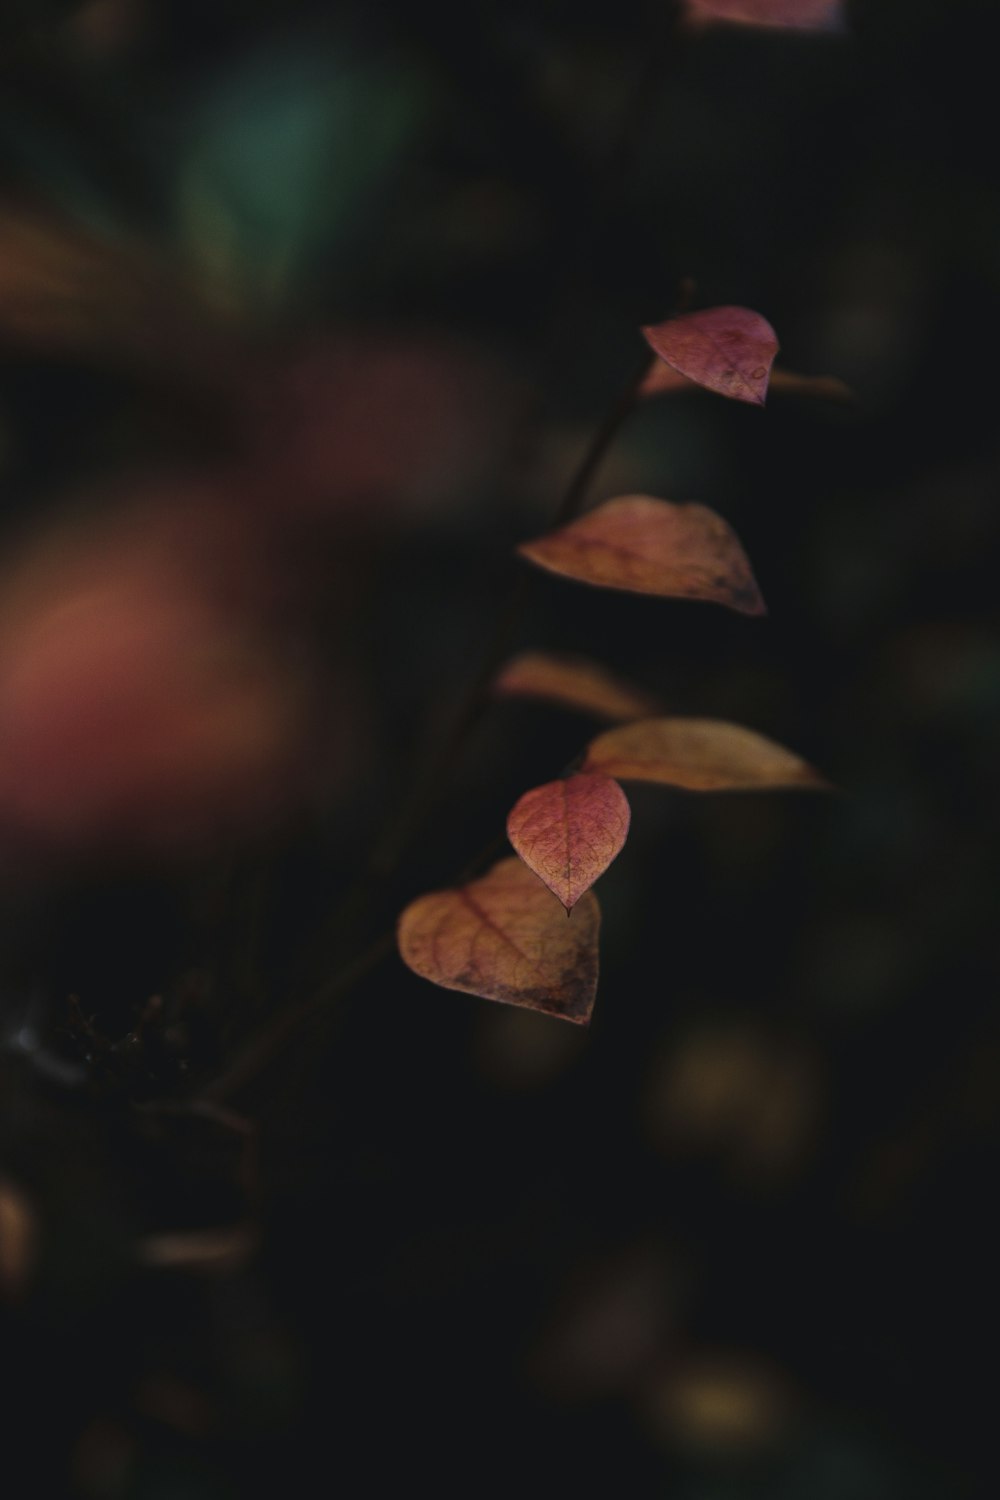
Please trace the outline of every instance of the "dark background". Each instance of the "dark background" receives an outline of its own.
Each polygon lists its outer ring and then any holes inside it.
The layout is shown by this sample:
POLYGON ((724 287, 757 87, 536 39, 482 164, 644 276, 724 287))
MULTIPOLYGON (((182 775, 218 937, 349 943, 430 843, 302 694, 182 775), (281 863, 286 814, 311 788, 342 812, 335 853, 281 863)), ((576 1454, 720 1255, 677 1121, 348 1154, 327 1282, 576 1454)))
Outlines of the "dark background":
MULTIPOLYGON (((5 5, 0 56, 0 182, 6 203, 48 204, 94 234, 133 233, 233 288, 238 314, 266 349, 347 327, 362 340, 439 338, 484 362, 498 383, 501 435, 441 493, 390 485, 377 506, 316 521, 321 547, 349 558, 351 609, 314 620, 356 752, 344 780, 289 829, 181 871, 100 863, 20 886, 5 860, 0 1175, 36 1224, 35 1251, 2 1313, 4 1463, 9 1494, 208 1500, 288 1490, 668 1494, 680 1500, 885 1500, 995 1494, 995 1230, 989 1230, 999 1128, 994 833, 1000 654, 992 610, 997 553, 996 352, 1000 342, 1000 186, 993 165, 991 7, 940 0, 858 0, 843 37, 726 28, 687 37, 669 5, 497 1, 467 6, 151 2, 143 6, 5 5), (666 316, 686 275, 700 305, 743 303, 769 317, 789 368, 843 377, 857 393, 852 406, 775 395, 764 412, 696 393, 649 404, 627 426, 594 487, 595 499, 634 489, 713 504, 738 528, 770 608, 762 622, 706 606, 601 593, 533 576, 514 644, 589 653, 658 694, 669 711, 732 717, 801 751, 840 787, 837 796, 692 797, 637 786, 629 847, 600 885, 604 925, 598 1006, 589 1032, 426 985, 389 955, 235 1102, 253 1126, 163 1111, 219 1067, 249 1027, 226 987, 250 927, 259 939, 255 1022, 297 982, 304 946, 340 897, 476 663, 513 578, 512 546, 545 528, 577 456, 642 355, 638 326, 666 316), (182 1010, 186 1072, 108 1057, 151 993, 182 1010), (144 1236, 219 1228, 223 1262, 150 1268, 134 1252, 144 1236), (228 259, 211 271, 218 222, 184 208, 184 175, 201 171, 224 201, 228 259), (103 1039, 96 1049, 67 1009, 72 991, 103 1039)), ((12 530, 58 506, 61 493, 140 454, 204 446, 176 415, 163 428, 146 378, 20 337, 3 341, 0 381, 3 498, 12 530)), ((415 895, 455 878, 524 789, 556 775, 593 732, 578 716, 509 702, 481 722, 414 848, 356 921, 359 947, 415 895)))

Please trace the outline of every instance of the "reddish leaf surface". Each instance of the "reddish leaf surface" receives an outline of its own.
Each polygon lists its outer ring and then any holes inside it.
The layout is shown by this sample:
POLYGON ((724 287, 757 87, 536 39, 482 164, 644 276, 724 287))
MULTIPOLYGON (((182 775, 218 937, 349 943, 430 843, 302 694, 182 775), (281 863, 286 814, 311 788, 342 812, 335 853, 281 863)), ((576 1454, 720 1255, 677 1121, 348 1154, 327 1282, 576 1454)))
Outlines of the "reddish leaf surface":
POLYGON ((735 533, 721 517, 701 504, 678 504, 643 495, 629 495, 608 501, 561 529, 518 547, 521 554, 547 570, 589 584, 660 596, 712 601, 753 616, 766 612, 746 555, 735 533))
POLYGON ((568 918, 556 898, 518 857, 502 859, 483 877, 466 885, 425 895, 406 908, 398 923, 398 947, 403 960, 415 973, 443 987, 537 1010, 580 1024, 589 1022, 596 991, 600 910, 594 893, 586 892, 568 918))
POLYGON ((507 818, 507 835, 518 854, 570 911, 582 896, 604 872, 624 846, 630 822, 630 807, 619 783, 604 774, 579 774, 531 789, 520 798, 507 818))
POLYGON ((726 306, 690 313, 656 325, 644 327, 642 331, 651 349, 674 370, 700 385, 721 395, 753 404, 764 405, 771 366, 779 347, 773 328, 762 316, 745 308, 726 306))
POLYGON ((807 30, 841 30, 844 24, 843 0, 685 0, 685 17, 693 24, 710 24, 721 21, 778 28, 807 30))
POLYGON ((617 678, 601 666, 584 658, 537 652, 525 652, 510 660, 501 670, 493 684, 493 691, 500 696, 532 697, 614 722, 646 717, 655 712, 658 706, 654 697, 643 690, 617 678))
POLYGON ((828 783, 800 757, 756 732, 725 721, 690 718, 649 719, 605 732, 590 743, 583 770, 630 780, 649 781, 698 791, 788 788, 828 789, 828 783))
MULTIPOLYGON (((846 403, 854 401, 854 393, 846 383, 837 377, 806 375, 776 366, 771 372, 768 388, 769 393, 787 394, 792 396, 846 403)), ((659 395, 670 395, 703 389, 659 359, 651 368, 642 384, 639 394, 644 400, 659 395)))

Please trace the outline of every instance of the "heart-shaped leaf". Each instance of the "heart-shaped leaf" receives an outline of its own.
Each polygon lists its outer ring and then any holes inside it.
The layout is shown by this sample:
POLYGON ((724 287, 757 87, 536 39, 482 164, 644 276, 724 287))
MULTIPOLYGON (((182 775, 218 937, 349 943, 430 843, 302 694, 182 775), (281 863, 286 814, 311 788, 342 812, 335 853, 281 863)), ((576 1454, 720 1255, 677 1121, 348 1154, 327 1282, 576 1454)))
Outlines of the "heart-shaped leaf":
POLYGON ((583 771, 599 772, 622 779, 654 782, 699 791, 793 788, 829 789, 829 784, 799 756, 750 729, 724 721, 693 718, 662 718, 641 721, 605 732, 593 740, 587 750, 583 771))
POLYGON ((743 307, 725 306, 690 313, 641 329, 653 351, 678 373, 718 394, 752 404, 764 405, 771 366, 779 347, 773 328, 761 315, 743 307))
POLYGON ((843 0, 685 0, 685 16, 690 23, 699 25, 726 22, 780 28, 806 30, 840 30, 844 24, 843 0))
POLYGON ((753 616, 765 613, 765 607, 743 548, 729 525, 713 511, 701 505, 673 503, 645 495, 629 495, 610 500, 562 528, 518 547, 522 556, 552 572, 589 584, 648 594, 711 601, 753 616))
POLYGON ((525 652, 507 662, 494 680, 493 690, 497 695, 536 698, 567 708, 581 711, 613 722, 645 717, 655 712, 658 706, 652 694, 617 678, 601 666, 582 657, 536 652, 525 652))
POLYGON ((496 864, 481 878, 462 886, 425 895, 409 905, 401 915, 397 933, 400 955, 413 972, 443 987, 540 1011, 580 1024, 589 1023, 597 985, 600 911, 595 894, 587 891, 568 918, 557 899, 519 858, 509 857, 496 864))
POLYGON ((631 813, 625 794, 615 780, 603 774, 579 774, 531 789, 520 798, 508 816, 507 830, 511 843, 524 862, 570 910, 614 860, 626 841, 631 813))

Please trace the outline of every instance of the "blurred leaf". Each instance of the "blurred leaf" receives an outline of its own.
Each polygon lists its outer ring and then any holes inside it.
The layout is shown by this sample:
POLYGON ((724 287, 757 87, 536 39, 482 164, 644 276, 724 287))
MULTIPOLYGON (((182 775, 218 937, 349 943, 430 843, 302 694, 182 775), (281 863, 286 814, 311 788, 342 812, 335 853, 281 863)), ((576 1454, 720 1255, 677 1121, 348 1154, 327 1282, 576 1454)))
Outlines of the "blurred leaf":
POLYGON ((169 265, 161 263, 141 241, 92 233, 58 216, 7 207, 0 210, 0 343, 51 356, 83 357, 97 365, 146 371, 158 379, 174 377, 186 386, 227 388, 240 368, 240 352, 231 332, 211 317, 169 265))
POLYGON ((837 31, 844 27, 844 11, 843 0, 684 0, 686 18, 690 23, 698 25, 726 22, 787 29, 837 31))
POLYGON ((815 1056, 786 1038, 778 1039, 741 1022, 722 1024, 717 1020, 702 1024, 679 1042, 651 1073, 646 1110, 651 1137, 668 1153, 717 1149, 733 1173, 759 1186, 779 1181, 799 1166, 814 1138, 823 1086, 815 1056))
POLYGON ((582 657, 542 652, 524 652, 508 661, 494 680, 493 692, 499 696, 535 698, 612 721, 646 717, 658 707, 654 696, 641 688, 615 677, 603 667, 582 657))
POLYGON ((552 572, 590 584, 646 594, 711 601, 751 615, 764 614, 765 608, 744 551, 731 527, 713 511, 699 504, 679 504, 644 495, 627 495, 608 501, 566 526, 517 548, 521 555, 552 572))
POLYGON ((609 866, 625 844, 630 820, 630 807, 619 784, 605 775, 579 774, 537 787, 524 794, 508 815, 507 832, 515 851, 558 897, 568 912, 609 866))
POLYGON ((228 1273, 245 1265, 256 1251, 257 1232, 249 1223, 230 1226, 160 1233, 145 1237, 137 1247, 138 1257, 144 1265, 158 1269, 176 1269, 209 1273, 228 1273))
POLYGON ((652 1384, 644 1404, 654 1427, 666 1438, 687 1447, 740 1454, 773 1445, 785 1437, 794 1404, 786 1382, 759 1359, 746 1356, 703 1354, 687 1359, 660 1381, 652 1384))
POLYGON ((642 332, 653 351, 678 373, 721 395, 752 404, 765 405, 770 369, 779 347, 774 330, 762 316, 746 308, 726 306, 694 312, 643 328, 642 332))
POLYGON ((319 254, 335 254, 354 241, 360 224, 397 167, 424 115, 427 96, 418 75, 397 65, 377 64, 301 40, 297 45, 252 55, 224 76, 196 113, 192 142, 176 188, 179 238, 201 273, 208 293, 217 304, 242 311, 272 309, 286 300, 294 278, 319 254))
POLYGON ((628 1396, 647 1379, 650 1368, 656 1368, 665 1346, 671 1346, 678 1286, 678 1272, 665 1250, 656 1243, 638 1242, 562 1278, 560 1305, 533 1354, 531 1372, 549 1400, 588 1400, 614 1394, 628 1396))
POLYGON ((604 732, 589 744, 583 770, 601 772, 625 780, 647 781, 701 791, 806 787, 819 790, 829 787, 822 777, 800 757, 752 730, 722 721, 691 718, 663 718, 642 721, 604 732))
POLYGON ((251 529, 220 493, 189 475, 166 484, 127 490, 128 506, 92 510, 73 521, 45 529, 3 570, 0 615, 0 828, 54 854, 86 847, 182 851, 274 813, 301 769, 310 688, 297 662, 270 637, 260 603, 265 584, 251 529), (253 596, 253 608, 239 608, 238 588, 253 596))
POLYGON ((592 891, 585 894, 568 918, 554 896, 518 858, 506 858, 495 865, 481 878, 461 887, 435 892, 417 899, 402 913, 398 928, 398 948, 405 963, 417 974, 443 987, 544 1012, 582 1025, 589 1022, 597 986, 600 909, 592 891))
POLYGON ((456 503, 466 506, 469 492, 496 463, 515 406, 516 388, 505 370, 473 346, 429 334, 417 336, 357 329, 311 337, 275 358, 252 389, 245 411, 246 439, 255 475, 274 473, 270 496, 286 516, 291 508, 314 516, 329 515, 382 524, 386 508, 425 512, 456 503))

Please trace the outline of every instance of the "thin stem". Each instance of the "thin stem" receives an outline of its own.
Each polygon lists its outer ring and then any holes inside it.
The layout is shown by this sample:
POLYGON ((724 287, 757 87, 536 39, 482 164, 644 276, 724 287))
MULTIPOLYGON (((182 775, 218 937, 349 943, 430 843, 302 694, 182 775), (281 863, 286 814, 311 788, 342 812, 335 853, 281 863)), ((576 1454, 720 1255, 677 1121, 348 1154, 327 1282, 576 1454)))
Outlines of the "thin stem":
POLYGON ((553 527, 566 525, 579 514, 589 488, 615 437, 637 403, 642 385, 656 358, 655 354, 647 349, 628 384, 607 414, 568 485, 553 519, 553 527))
MULTIPOLYGON (((489 703, 489 687, 515 636, 527 588, 527 572, 520 570, 475 675, 457 709, 451 729, 378 843, 364 871, 342 905, 333 928, 337 936, 352 930, 375 890, 391 877, 432 808, 466 742, 489 703)), ((306 1022, 368 974, 393 949, 394 931, 387 931, 298 1002, 279 1011, 239 1052, 230 1066, 201 1092, 201 1099, 219 1103, 235 1097, 281 1052, 306 1022)), ((622 393, 609 410, 568 483, 554 515, 554 525, 565 525, 580 512, 591 484, 617 434, 637 402, 642 383, 655 356, 647 353, 622 393)), ((479 864, 502 840, 493 840, 472 864, 479 864)))
MULTIPOLYGON (((360 885, 367 899, 372 882, 390 879, 410 844, 430 814, 441 787, 445 785, 468 738, 490 703, 488 689, 514 640, 528 591, 528 574, 520 570, 476 671, 456 709, 449 731, 439 740, 437 749, 374 848, 360 885)), ((553 517, 553 526, 565 525, 580 512, 590 486, 620 428, 635 407, 641 386, 655 357, 648 351, 627 385, 608 412, 569 481, 553 517)), ((350 893, 344 905, 352 922, 360 903, 358 889, 350 893)))

